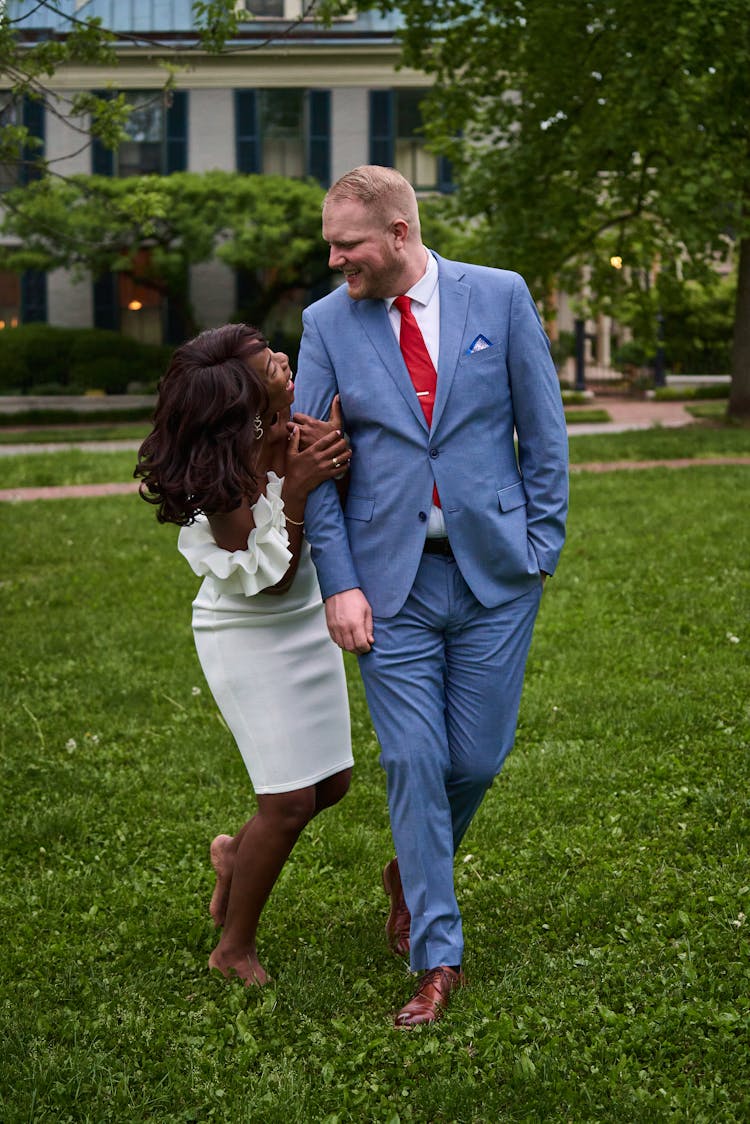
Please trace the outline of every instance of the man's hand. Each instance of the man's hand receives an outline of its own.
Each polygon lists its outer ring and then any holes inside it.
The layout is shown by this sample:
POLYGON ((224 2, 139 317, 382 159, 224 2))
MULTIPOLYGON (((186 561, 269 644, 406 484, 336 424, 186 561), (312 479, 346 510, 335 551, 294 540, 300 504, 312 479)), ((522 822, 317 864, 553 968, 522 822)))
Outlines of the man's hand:
POLYGON ((325 602, 326 618, 331 638, 341 649, 358 654, 364 654, 370 651, 374 641, 372 610, 361 589, 355 588, 332 595, 325 602))
POLYGON ((293 422, 289 423, 287 428, 291 434, 294 425, 298 428, 300 436, 300 449, 305 450, 322 437, 333 431, 343 432, 342 417, 338 393, 333 400, 328 420, 320 420, 305 414, 295 412, 293 422))

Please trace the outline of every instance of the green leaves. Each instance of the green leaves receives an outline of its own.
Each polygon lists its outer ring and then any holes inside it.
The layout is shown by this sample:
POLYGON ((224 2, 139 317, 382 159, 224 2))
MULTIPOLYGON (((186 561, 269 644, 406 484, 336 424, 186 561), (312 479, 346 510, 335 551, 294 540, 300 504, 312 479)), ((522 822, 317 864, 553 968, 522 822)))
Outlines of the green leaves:
MULTIPOLYGON (((633 268, 620 277, 620 285, 637 287, 638 275, 660 263, 678 263, 686 275, 727 258, 732 244, 750 237, 750 41, 745 0, 709 0, 700 4, 652 4, 644 0, 593 0, 585 4, 551 4, 546 0, 520 0, 516 3, 407 0, 398 6, 407 22, 402 34, 405 62, 436 78, 426 118, 432 144, 452 158, 459 183, 456 205, 469 219, 482 223, 486 234, 474 260, 520 270, 540 298, 561 282, 572 291, 585 292, 590 309, 611 312, 612 278, 607 277, 608 259, 614 251, 633 268)), ((735 398, 750 410, 750 344, 735 352, 734 378, 745 390, 735 398)), ((748 321, 750 282, 741 277, 737 324, 748 321)))
POLYGON ((255 307, 244 312, 261 323, 272 304, 288 289, 314 284, 329 275, 326 251, 320 235, 320 209, 324 191, 313 181, 290 180, 279 176, 245 176, 237 173, 216 171, 124 178, 77 176, 64 180, 44 178, 7 194, 3 233, 15 237, 0 248, 0 264, 15 270, 69 268, 76 277, 113 271, 132 272, 139 282, 186 301, 185 280, 190 266, 217 258, 234 269, 272 271, 273 280, 261 289, 255 307))

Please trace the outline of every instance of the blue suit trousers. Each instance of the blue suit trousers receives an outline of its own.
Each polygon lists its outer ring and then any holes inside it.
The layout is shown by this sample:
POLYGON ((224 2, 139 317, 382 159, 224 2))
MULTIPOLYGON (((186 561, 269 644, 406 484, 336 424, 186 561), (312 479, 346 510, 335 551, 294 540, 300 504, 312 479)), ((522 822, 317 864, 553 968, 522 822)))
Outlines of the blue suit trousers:
POLYGON ((454 888, 454 855, 476 811, 513 745, 526 662, 542 592, 542 583, 517 598, 489 610, 474 597, 454 561, 438 555, 423 555, 411 592, 401 610, 393 617, 374 619, 374 647, 359 660, 368 703, 381 749, 381 763, 385 770, 392 832, 406 901, 411 913, 411 969, 420 973, 440 964, 460 965, 463 952, 462 924, 454 888))

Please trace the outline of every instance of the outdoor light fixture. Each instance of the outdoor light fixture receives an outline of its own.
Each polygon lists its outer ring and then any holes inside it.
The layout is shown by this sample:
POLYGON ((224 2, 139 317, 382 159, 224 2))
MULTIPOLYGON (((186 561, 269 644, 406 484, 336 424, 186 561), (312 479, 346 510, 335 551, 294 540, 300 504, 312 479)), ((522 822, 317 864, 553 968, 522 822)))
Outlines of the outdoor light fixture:
POLYGON ((136 311, 141 310, 143 306, 141 301, 137 300, 131 300, 128 304, 128 309, 132 311, 136 311))
POLYGON ((612 255, 609 260, 610 265, 615 269, 620 270, 623 266, 623 260, 621 256, 617 255, 612 255))

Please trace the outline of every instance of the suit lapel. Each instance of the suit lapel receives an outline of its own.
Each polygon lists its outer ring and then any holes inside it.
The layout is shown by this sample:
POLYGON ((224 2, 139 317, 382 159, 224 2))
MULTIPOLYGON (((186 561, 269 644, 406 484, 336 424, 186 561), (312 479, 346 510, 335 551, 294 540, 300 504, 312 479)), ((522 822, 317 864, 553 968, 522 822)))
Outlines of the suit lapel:
POLYGON ((455 263, 447 261, 436 255, 439 271, 440 325, 438 376, 432 427, 433 433, 439 423, 448 398, 461 352, 462 342, 464 338, 470 292, 470 286, 461 279, 464 274, 463 269, 455 263))
POLYGON ((371 344, 377 353, 394 384, 422 426, 426 429, 426 421, 403 358, 401 351, 390 323, 384 303, 378 300, 364 300, 353 303, 354 310, 371 344))

